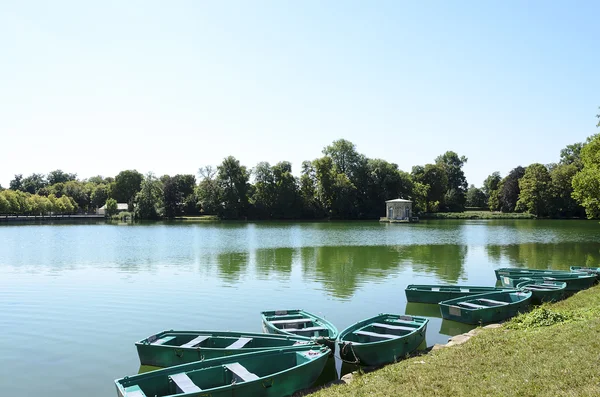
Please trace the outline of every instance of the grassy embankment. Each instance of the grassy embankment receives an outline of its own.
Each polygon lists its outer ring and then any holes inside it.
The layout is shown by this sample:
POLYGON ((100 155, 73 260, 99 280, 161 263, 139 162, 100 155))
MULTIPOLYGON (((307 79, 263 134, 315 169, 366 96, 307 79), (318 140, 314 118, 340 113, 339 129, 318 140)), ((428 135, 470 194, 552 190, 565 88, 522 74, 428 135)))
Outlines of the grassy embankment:
POLYGON ((379 370, 355 376, 351 384, 334 386, 319 391, 310 397, 392 396, 600 396, 600 286, 596 286, 557 303, 543 306, 513 319, 500 328, 484 330, 463 344, 440 349, 387 366, 379 370))
POLYGON ((467 211, 465 212, 451 212, 429 213, 424 213, 419 216, 420 219, 536 219, 536 216, 528 213, 508 213, 485 211, 467 211))

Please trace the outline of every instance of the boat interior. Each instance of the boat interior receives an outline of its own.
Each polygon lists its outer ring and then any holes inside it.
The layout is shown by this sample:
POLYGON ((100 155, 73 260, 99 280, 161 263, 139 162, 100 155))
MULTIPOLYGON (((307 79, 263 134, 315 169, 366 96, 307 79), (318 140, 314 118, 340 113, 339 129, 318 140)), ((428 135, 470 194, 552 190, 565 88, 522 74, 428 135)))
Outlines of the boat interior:
POLYGON ((522 300, 522 293, 516 292, 512 293, 497 294, 492 297, 486 298, 476 298, 472 297, 463 301, 457 302, 453 302, 452 304, 461 308, 474 310, 497 307, 505 306, 522 300))
POLYGON ((283 338, 268 337, 266 334, 265 337, 253 336, 218 335, 191 333, 175 332, 165 332, 153 337, 151 337, 146 340, 150 345, 160 345, 173 347, 196 348, 233 349, 244 349, 268 347, 280 347, 291 346, 297 344, 303 344, 296 341, 283 338))
POLYGON ((401 338, 419 329, 423 324, 412 321, 399 318, 387 317, 364 325, 358 328, 344 336, 343 340, 348 342, 359 343, 369 343, 401 338))
POLYGON ((300 352, 294 351, 279 353, 271 359, 269 355, 259 355, 255 357, 244 357, 225 364, 211 365, 207 362, 189 364, 172 368, 168 370, 155 371, 141 375, 137 378, 126 378, 119 381, 125 392, 124 397, 159 397, 206 391, 213 389, 256 380, 287 370, 312 360, 321 355, 317 350, 306 350, 300 352))
POLYGON ((329 337, 329 329, 315 319, 307 316, 305 313, 297 312, 289 312, 285 314, 267 316, 267 321, 277 328, 300 336, 309 337, 329 337))

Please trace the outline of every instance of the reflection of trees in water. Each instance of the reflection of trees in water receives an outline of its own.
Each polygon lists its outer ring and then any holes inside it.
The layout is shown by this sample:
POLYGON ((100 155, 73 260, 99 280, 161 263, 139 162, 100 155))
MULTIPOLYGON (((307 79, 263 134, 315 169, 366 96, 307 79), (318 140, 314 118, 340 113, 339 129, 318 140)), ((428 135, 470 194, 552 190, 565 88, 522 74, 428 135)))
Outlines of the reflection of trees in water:
POLYGON ((238 280, 241 273, 243 271, 246 269, 248 262, 248 253, 245 252, 241 253, 235 252, 225 252, 217 254, 217 259, 219 274, 221 278, 225 281, 233 281, 238 280))
POLYGON ((600 243, 580 242, 568 242, 566 243, 530 243, 514 245, 506 245, 502 246, 496 245, 487 246, 486 249, 490 260, 503 266, 509 266, 524 267, 542 269, 548 268, 569 270, 569 266, 592 266, 596 267, 600 262, 600 243))
POLYGON ((467 246, 447 245, 427 245, 425 246, 343 246, 321 247, 301 247, 302 268, 305 277, 322 283, 325 289, 335 297, 346 299, 351 297, 358 286, 365 283, 382 279, 395 272, 401 264, 411 264, 416 272, 432 273, 445 282, 456 282, 461 275, 463 265, 467 251, 467 246))
POLYGON ((402 246, 397 247, 400 259, 412 263, 414 271, 424 273, 434 273, 436 277, 445 282, 454 283, 460 278, 463 272, 463 267, 468 250, 467 245, 424 245, 402 246))
POLYGON ((294 249, 290 248, 277 248, 273 249, 260 249, 256 250, 256 271, 258 276, 267 276, 274 273, 283 278, 289 278, 292 268, 294 249))
POLYGON ((352 296, 358 285, 385 277, 399 266, 399 254, 393 247, 377 246, 332 246, 330 247, 305 247, 301 248, 302 269, 304 277, 320 282, 324 285, 325 290, 338 298, 346 299, 352 296))

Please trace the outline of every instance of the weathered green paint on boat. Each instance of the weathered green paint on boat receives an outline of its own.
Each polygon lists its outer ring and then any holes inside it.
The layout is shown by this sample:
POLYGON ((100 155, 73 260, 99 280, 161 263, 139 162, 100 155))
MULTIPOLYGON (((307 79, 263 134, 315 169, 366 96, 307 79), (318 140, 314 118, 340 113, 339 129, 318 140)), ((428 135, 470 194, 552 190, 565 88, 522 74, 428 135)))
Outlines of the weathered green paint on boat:
POLYGON ((398 361, 417 349, 425 338, 428 318, 391 314, 381 314, 374 317, 358 322, 342 331, 338 339, 340 355, 343 360, 368 366, 385 364, 398 361))
POLYGON ((574 266, 570 266, 570 270, 574 272, 582 272, 595 275, 600 278, 600 267, 588 267, 574 266))
POLYGON ((271 335, 256 333, 250 333, 214 331, 175 331, 171 330, 158 333, 136 343, 136 347, 141 365, 148 365, 160 367, 166 367, 188 363, 201 360, 231 355, 273 349, 280 349, 303 344, 313 344, 311 339, 298 336, 278 335, 271 335))
POLYGON ((502 276, 501 281, 502 285, 506 287, 515 287, 522 281, 539 278, 550 281, 556 281, 565 282, 567 285, 564 292, 576 292, 591 287, 596 281, 596 276, 594 275, 583 273, 577 273, 572 273, 559 275, 555 274, 550 276, 542 275, 523 277, 516 277, 502 276))
POLYGON ((467 296, 475 295, 484 293, 511 290, 510 288, 496 287, 468 286, 458 285, 408 285, 405 291, 407 302, 426 303, 436 304, 442 301, 467 296))
POLYGON ((335 345, 335 341, 338 335, 338 330, 333 324, 323 318, 300 309, 288 310, 265 311, 261 313, 262 316, 263 330, 268 333, 307 337, 312 338, 318 342, 324 344, 333 350, 335 345))
POLYGON ((528 310, 532 294, 530 291, 507 291, 505 292, 496 292, 460 298, 444 301, 439 303, 441 313, 443 318, 449 320, 457 321, 470 324, 481 324, 502 321, 528 310))
POLYGON ((541 279, 533 279, 531 280, 521 281, 517 286, 518 289, 529 291, 532 293, 531 303, 536 304, 540 304, 544 302, 552 302, 560 300, 564 298, 567 284, 564 282, 559 282, 541 279))
POLYGON ((517 268, 501 268, 495 270, 496 279, 499 280, 504 276, 516 278, 521 277, 538 277, 542 276, 565 275, 570 275, 574 272, 561 270, 543 269, 517 268))
POLYGON ((271 350, 235 355, 180 365, 115 380, 118 397, 159 397, 175 395, 189 397, 220 397, 243 396, 272 397, 289 396, 297 391, 310 387, 320 375, 327 361, 330 351, 328 347, 311 345, 277 350, 271 350))

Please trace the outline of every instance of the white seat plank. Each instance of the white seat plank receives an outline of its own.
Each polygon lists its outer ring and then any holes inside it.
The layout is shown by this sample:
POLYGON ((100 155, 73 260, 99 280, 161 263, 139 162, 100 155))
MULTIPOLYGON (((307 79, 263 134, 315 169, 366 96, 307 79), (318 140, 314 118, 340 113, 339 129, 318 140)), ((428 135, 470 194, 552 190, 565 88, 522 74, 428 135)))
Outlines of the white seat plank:
POLYGON ((467 302, 460 302, 456 304, 466 306, 468 307, 477 309, 488 308, 488 306, 480 305, 467 302))
POLYGON ((250 381, 255 380, 260 378, 255 374, 250 372, 243 366, 239 363, 235 362, 237 363, 231 363, 223 365, 242 381, 250 381))
POLYGON ((200 335, 192 340, 180 346, 183 347, 194 347, 197 345, 198 345, 207 339, 211 337, 210 336, 204 335, 200 335))
POLYGON ((393 339, 400 338, 400 336, 398 335, 386 334, 382 334, 373 332, 365 331, 355 331, 354 334, 379 338, 386 339, 393 339))
POLYGON ((189 393, 198 392, 202 390, 190 379, 186 373, 180 373, 178 374, 169 375, 169 377, 175 384, 179 390, 177 392, 185 393, 189 393))
POLYGON ((313 321, 312 319, 308 318, 299 318, 301 319, 297 319, 279 320, 271 321, 272 324, 298 324, 305 323, 313 321))
POLYGON ((485 298, 482 298, 477 300, 482 301, 488 303, 500 305, 508 305, 508 303, 506 302, 493 300, 485 298))
POLYGON ((322 330, 326 330, 326 328, 324 327, 309 327, 305 328, 289 329, 284 329, 285 331, 292 332, 310 332, 322 330))
POLYGON ((254 338, 241 337, 233 343, 231 345, 227 346, 227 349, 238 349, 242 348, 254 338))
POLYGON ((374 323, 370 325, 377 327, 389 329, 394 330, 403 330, 412 331, 416 329, 416 328, 401 326, 394 325, 381 323, 374 323))
POLYGON ((158 339, 151 343, 153 345, 162 345, 176 338, 172 336, 168 336, 166 337, 165 337, 158 339))

